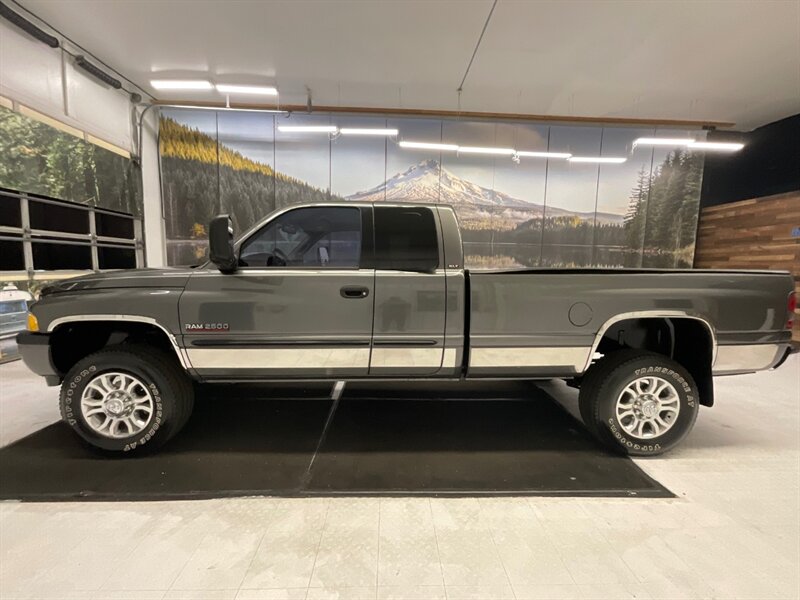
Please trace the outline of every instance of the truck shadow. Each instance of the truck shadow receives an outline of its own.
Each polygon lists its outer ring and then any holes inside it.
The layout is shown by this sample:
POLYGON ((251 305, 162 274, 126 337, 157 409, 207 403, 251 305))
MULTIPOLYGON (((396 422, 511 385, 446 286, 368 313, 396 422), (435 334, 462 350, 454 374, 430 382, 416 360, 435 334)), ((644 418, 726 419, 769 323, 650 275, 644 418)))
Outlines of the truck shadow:
POLYGON ((361 384, 348 386, 322 436, 333 403, 328 397, 330 387, 300 384, 263 387, 201 386, 194 413, 184 431, 157 453, 125 460, 97 454, 84 445, 63 423, 53 425, 0 450, 0 497, 33 500, 82 499, 154 499, 260 495, 347 495, 356 494, 427 495, 520 494, 575 496, 668 496, 672 495, 625 457, 609 453, 591 439, 580 424, 546 393, 528 382, 479 382, 475 384, 427 384, 361 384))

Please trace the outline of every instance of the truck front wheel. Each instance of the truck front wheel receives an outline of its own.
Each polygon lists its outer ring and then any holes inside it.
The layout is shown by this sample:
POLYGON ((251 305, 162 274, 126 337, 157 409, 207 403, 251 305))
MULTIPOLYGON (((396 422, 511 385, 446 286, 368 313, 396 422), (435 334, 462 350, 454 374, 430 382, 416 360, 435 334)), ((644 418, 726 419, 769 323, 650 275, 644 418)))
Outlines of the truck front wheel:
POLYGON ((686 369, 666 356, 637 350, 624 350, 610 354, 591 367, 581 384, 579 400, 581 416, 588 428, 600 441, 613 448, 634 456, 652 456, 667 452, 683 440, 695 423, 699 409, 699 398, 696 384, 686 369))
POLYGON ((176 434, 187 421, 193 407, 193 384, 173 358, 154 347, 133 344, 109 347, 83 358, 67 374, 61 387, 60 406, 62 417, 78 435, 91 445, 102 450, 126 453, 138 453, 159 447, 176 434))

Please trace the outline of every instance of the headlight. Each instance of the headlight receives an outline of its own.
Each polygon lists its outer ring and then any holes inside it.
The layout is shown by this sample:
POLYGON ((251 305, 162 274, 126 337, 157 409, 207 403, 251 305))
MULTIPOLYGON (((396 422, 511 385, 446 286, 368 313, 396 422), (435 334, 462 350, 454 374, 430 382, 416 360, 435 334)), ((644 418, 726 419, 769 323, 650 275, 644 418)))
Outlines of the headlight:
POLYGON ((29 312, 27 316, 27 330, 30 332, 39 332, 39 326, 38 321, 34 314, 29 312))

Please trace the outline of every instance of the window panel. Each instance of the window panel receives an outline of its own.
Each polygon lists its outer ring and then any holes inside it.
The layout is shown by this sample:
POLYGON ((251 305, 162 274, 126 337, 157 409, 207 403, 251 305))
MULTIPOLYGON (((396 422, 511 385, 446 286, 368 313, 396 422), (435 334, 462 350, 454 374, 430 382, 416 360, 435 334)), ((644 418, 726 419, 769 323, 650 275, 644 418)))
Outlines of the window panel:
MULTIPOLYGON (((387 144, 396 144, 395 138, 383 136, 341 134, 331 144, 331 200, 338 201, 343 199, 352 200, 381 201, 385 199, 386 162, 385 157, 387 144)), ((336 117, 336 124, 340 128, 387 129, 387 121, 383 118, 355 117, 336 117)))
POLYGON ((16 271, 25 269, 24 260, 23 245, 22 241, 0 240, 0 271, 16 271))
POLYGON ((98 246, 98 263, 99 269, 131 269, 136 267, 136 261, 135 250, 131 248, 124 248, 108 247, 98 246))
POLYGON ((20 199, 16 197, 0 194, 0 225, 12 227, 21 227, 21 222, 20 199))
POLYGON ((218 112, 220 199, 220 211, 230 214, 236 231, 247 231, 275 209, 274 134, 274 115, 248 112, 218 112))
POLYGON ((73 233, 89 233, 89 214, 87 210, 74 208, 68 206, 51 203, 38 202, 33 198, 28 198, 28 205, 31 229, 73 233))
MULTIPOLYGON (((391 141, 387 144, 386 161, 386 180, 385 199, 390 202, 438 202, 440 198, 440 173, 442 154, 439 150, 424 150, 403 148, 391 141)), ((387 127, 400 129, 400 140, 424 142, 440 143, 442 138, 442 121, 430 119, 388 119, 387 127)))
MULTIPOLYGON (((542 266, 565 266, 582 267, 591 265, 598 176, 599 171, 597 163, 576 163, 561 159, 549 159, 548 167, 542 261, 542 266), (562 251, 557 246, 564 246, 562 251)), ((600 156, 602 128, 554 126, 550 128, 549 152, 567 152, 575 156, 600 156)))
POLYGON ((323 207, 310 207, 292 210, 278 217, 248 239, 241 248, 239 264, 246 267, 273 267, 358 268, 361 249, 361 217, 359 208, 323 207))
POLYGON ((69 244, 53 242, 33 242, 32 247, 34 269, 39 270, 92 270, 91 250, 90 246, 86 245, 69 244))
POLYGON ((335 124, 330 116, 293 115, 289 118, 278 116, 275 120, 275 168, 278 173, 275 184, 275 207, 280 208, 301 203, 324 202, 330 200, 330 171, 331 149, 330 133, 312 132, 281 131, 281 126, 329 126, 335 124))
POLYGON ((653 151, 653 146, 634 146, 634 141, 639 137, 654 137, 654 129, 607 128, 603 129, 601 156, 627 157, 627 162, 620 164, 599 164, 596 221, 594 231, 594 250, 592 264, 599 267, 639 267, 641 263, 641 250, 645 224, 643 214, 637 217, 637 212, 646 206, 653 151))
POLYGON ((375 237, 376 269, 412 271, 430 271, 438 268, 438 236, 432 211, 428 208, 409 208, 375 207, 375 237))
POLYGON ((134 239, 134 223, 132 219, 118 215, 97 211, 95 215, 96 232, 98 236, 121 238, 122 239, 134 239))
MULTIPOLYGON (((693 261, 705 152, 696 152, 684 147, 673 148, 661 146, 653 150, 653 166, 645 215, 645 230, 643 238, 642 266, 658 268, 691 268, 693 261)), ((657 130, 656 137, 691 138, 704 142, 706 134, 701 131, 657 130)))

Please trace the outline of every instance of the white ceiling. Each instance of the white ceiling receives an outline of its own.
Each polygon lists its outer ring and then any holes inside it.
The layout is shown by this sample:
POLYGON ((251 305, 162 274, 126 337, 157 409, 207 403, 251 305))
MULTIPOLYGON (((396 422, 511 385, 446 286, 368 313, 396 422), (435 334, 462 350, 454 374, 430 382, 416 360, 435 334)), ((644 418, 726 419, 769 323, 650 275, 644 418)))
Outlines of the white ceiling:
MULTIPOLYGON (((460 108, 465 111, 529 113, 543 115, 728 121, 745 130, 800 112, 800 1, 674 1, 527 1, 499 0, 463 89, 460 108)), ((220 82, 278 84, 282 104, 305 104, 307 86, 316 105, 457 110, 459 85, 492 4, 492 0, 318 1, 235 1, 19 0, 22 5, 160 99, 222 100, 216 92, 155 93, 147 84, 151 78, 198 77, 220 82)))

